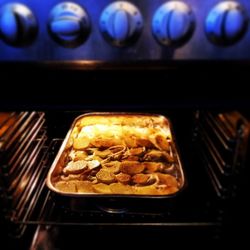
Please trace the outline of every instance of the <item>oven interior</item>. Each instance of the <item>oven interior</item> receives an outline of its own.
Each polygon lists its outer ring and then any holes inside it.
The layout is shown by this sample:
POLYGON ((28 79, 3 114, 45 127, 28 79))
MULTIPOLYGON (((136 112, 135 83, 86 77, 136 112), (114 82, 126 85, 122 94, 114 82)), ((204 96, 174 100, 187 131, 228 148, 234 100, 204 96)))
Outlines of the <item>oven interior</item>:
POLYGON ((241 243, 248 240, 248 233, 245 229, 249 221, 248 189, 249 171, 249 137, 250 101, 247 87, 249 76, 249 27, 250 5, 248 0, 227 1, 215 0, 183 0, 176 4, 166 0, 120 1, 101 0, 95 1, 82 0, 70 2, 56 1, 22 0, 16 2, 1 0, 0 7, 0 223, 0 239, 11 249, 74 249, 88 242, 101 246, 106 241, 109 247, 115 247, 114 238, 131 249, 131 244, 162 243, 177 246, 189 243, 217 241, 241 243), (80 114, 99 111, 114 112, 139 112, 165 115, 172 121, 187 181, 186 189, 174 199, 162 200, 140 200, 128 201, 83 199, 77 204, 64 197, 57 196, 48 190, 45 184, 46 175, 73 120, 80 114), (115 4, 107 12, 102 12, 109 4, 115 4), (162 26, 155 28, 160 22, 162 26), (104 14, 104 20, 99 18, 104 14))
POLYGON ((82 199, 79 203, 66 197, 56 195, 50 191, 45 184, 46 175, 71 124, 75 117, 90 110, 66 111, 26 111, 2 112, 1 127, 1 230, 8 245, 14 249, 21 244, 22 249, 65 249, 78 246, 82 240, 81 235, 85 237, 97 237, 100 241, 114 238, 122 240, 125 233, 131 240, 157 242, 164 241, 166 237, 172 240, 183 240, 190 242, 198 238, 205 241, 228 239, 242 239, 245 233, 242 227, 247 217, 247 207, 246 203, 249 154, 249 121, 247 115, 238 111, 224 110, 195 110, 170 109, 158 111, 172 120, 174 130, 188 184, 185 190, 174 199, 160 200, 137 200, 133 201, 89 199, 82 199))

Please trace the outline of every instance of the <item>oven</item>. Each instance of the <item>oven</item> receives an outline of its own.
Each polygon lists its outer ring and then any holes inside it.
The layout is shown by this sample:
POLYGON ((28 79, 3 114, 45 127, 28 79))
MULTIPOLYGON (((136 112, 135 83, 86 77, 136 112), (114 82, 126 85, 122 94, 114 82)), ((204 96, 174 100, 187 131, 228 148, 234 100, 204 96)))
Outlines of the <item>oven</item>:
POLYGON ((248 28, 250 13, 250 5, 247 0, 231 1, 208 0, 202 1, 191 0, 175 1, 154 0, 134 1, 111 1, 107 0, 91 1, 82 0, 69 2, 55 1, 21 0, 17 2, 2 0, 0 6, 0 68, 1 76, 0 121, 0 223, 0 230, 3 240, 10 249, 74 249, 88 240, 101 247, 106 241, 112 247, 114 238, 130 248, 133 241, 139 244, 164 243, 181 245, 196 242, 224 241, 228 243, 247 240, 244 225, 248 222, 247 192, 247 181, 249 177, 249 99, 245 85, 249 76, 249 55, 248 48, 250 37, 248 28), (47 174, 75 117, 90 112, 121 112, 159 114, 169 117, 173 126, 187 182, 185 189, 175 199, 134 201, 126 203, 115 200, 82 199, 80 205, 54 193, 48 189, 45 182, 47 174))

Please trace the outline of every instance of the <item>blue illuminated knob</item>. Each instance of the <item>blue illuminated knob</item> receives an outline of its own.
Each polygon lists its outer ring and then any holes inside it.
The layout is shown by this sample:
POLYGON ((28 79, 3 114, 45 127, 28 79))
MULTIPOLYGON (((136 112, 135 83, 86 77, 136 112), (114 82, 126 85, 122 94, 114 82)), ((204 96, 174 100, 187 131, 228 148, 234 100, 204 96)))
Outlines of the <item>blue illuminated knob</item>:
POLYGON ((118 47, 122 47, 131 44, 136 41, 141 33, 143 26, 143 19, 141 14, 138 8, 132 4, 128 2, 124 1, 119 1, 112 3, 105 8, 102 13, 100 19, 100 30, 107 41, 113 45, 118 47))
POLYGON ((231 45, 239 41, 243 36, 246 32, 248 23, 248 18, 246 12, 242 6, 238 3, 233 1, 227 1, 218 4, 210 11, 206 19, 205 26, 205 31, 208 38, 212 43, 219 45, 231 45))
POLYGON ((3 6, 0 10, 0 37, 8 44, 14 46, 25 46, 31 44, 34 40, 37 34, 38 27, 36 19, 34 15, 30 9, 26 6, 22 4, 16 3, 14 4, 8 4, 3 6))
POLYGON ((52 38, 59 44, 65 47, 76 47, 80 45, 85 42, 89 35, 90 31, 90 21, 88 16, 85 10, 77 4, 69 2, 64 2, 55 6, 52 10, 50 14, 48 26, 48 30, 52 38))
POLYGON ((183 44, 189 40, 192 35, 195 28, 195 19, 192 11, 188 5, 182 2, 176 1, 170 1, 160 6, 156 11, 153 17, 152 24, 152 31, 155 38, 160 44, 167 46, 179 46, 183 44))

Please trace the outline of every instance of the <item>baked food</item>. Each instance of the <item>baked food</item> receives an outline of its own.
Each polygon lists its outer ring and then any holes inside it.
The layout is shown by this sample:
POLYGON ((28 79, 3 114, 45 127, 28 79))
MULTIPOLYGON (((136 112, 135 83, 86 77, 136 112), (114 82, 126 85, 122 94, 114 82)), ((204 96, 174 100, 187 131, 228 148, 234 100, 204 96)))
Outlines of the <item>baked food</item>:
POLYGON ((101 114, 103 115, 89 115, 78 118, 74 124, 70 133, 64 144, 59 160, 54 164, 54 168, 49 175, 53 188, 59 192, 74 194, 110 194, 133 195, 166 195, 176 193, 183 185, 183 177, 179 160, 173 140, 169 122, 165 117, 154 115, 101 114))

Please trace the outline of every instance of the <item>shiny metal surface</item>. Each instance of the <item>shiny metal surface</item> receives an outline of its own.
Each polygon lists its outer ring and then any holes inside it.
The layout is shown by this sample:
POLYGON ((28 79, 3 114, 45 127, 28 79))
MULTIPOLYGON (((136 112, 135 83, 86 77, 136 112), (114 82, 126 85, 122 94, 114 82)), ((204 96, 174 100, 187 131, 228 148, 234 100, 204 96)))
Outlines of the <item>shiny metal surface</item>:
MULTIPOLYGON (((92 113, 87 113, 79 116, 75 119, 70 128, 51 166, 47 176, 46 183, 49 189, 59 195, 78 198, 81 197, 92 197, 105 198, 108 200, 112 200, 112 198, 129 198, 137 199, 135 198, 144 199, 165 199, 177 197, 181 194, 186 187, 187 183, 184 173, 179 151, 176 141, 175 135, 173 131, 172 124, 170 120, 164 116, 156 114, 138 113, 106 112, 94 112, 92 113), (68 192, 60 190, 56 188, 52 180, 55 175, 59 173, 64 166, 68 153, 66 153, 66 148, 69 143, 70 138, 75 127, 77 123, 85 118, 98 116, 107 117, 109 116, 114 117, 118 116, 125 117, 135 117, 139 119, 142 117, 149 117, 162 119, 162 123, 165 123, 164 127, 169 129, 172 137, 171 146, 174 158, 176 162, 176 168, 178 179, 180 183, 179 189, 175 193, 164 195, 152 195, 148 194, 144 195, 124 194, 116 194, 94 193, 86 193, 68 192)), ((76 200, 78 202, 82 200, 76 200)))
POLYGON ((56 42, 62 46, 70 48, 78 47, 79 45, 83 44, 88 37, 90 32, 90 20, 88 15, 84 9, 80 6, 74 3, 70 2, 64 2, 58 4, 51 10, 48 25, 48 31, 51 36, 56 42))
POLYGON ((38 28, 38 24, 35 16, 31 10, 25 5, 17 3, 10 3, 12 4, 7 4, 2 7, 0 11, 0 37, 8 44, 12 46, 23 47, 31 44, 35 40, 37 33, 38 28))
MULTIPOLYGON (((143 32, 136 42, 130 46, 123 48, 117 48, 107 43, 104 39, 99 29, 99 23, 101 14, 105 7, 115 1, 107 0, 92 1, 86 0, 71 1, 78 4, 84 8, 88 14, 91 20, 91 33, 86 42, 74 49, 61 47, 48 35, 47 26, 50 11, 61 1, 20 0, 19 2, 28 6, 33 12, 37 19, 39 27, 38 35, 34 42, 27 48, 15 48, 6 44, 0 38, 0 61, 14 61, 18 60, 25 61, 65 61, 82 60, 111 62, 114 61, 135 61, 150 60, 154 61, 159 60, 163 61, 180 60, 191 60, 204 59, 208 60, 215 59, 225 60, 234 59, 241 59, 250 60, 249 46, 250 40, 250 33, 249 28, 246 33, 238 42, 231 46, 225 47, 212 44, 207 37, 205 31, 205 21, 208 14, 213 7, 222 0, 183 0, 183 2, 190 6, 194 14, 196 21, 196 28, 194 33, 190 40, 182 46, 177 48, 171 48, 162 46, 153 38, 151 27, 152 19, 155 12, 166 0, 158 0, 128 1, 138 7, 142 14, 144 22, 143 32)), ((250 4, 249 0, 238 0, 244 7, 249 19, 250 13, 250 4)), ((2 0, 0 6, 13 2, 10 0, 2 0)))
POLYGON ((192 9, 186 4, 182 2, 178 1, 170 1, 160 6, 155 13, 152 22, 152 31, 157 41, 161 44, 167 46, 176 46, 180 47, 190 39, 194 31, 195 27, 195 18, 192 9))
POLYGON ((100 30, 107 41, 111 44, 118 47, 122 47, 134 44, 141 34, 143 27, 143 19, 140 10, 134 5, 128 2, 124 1, 118 1, 113 3, 112 3, 105 8, 102 13, 100 19, 100 30))

